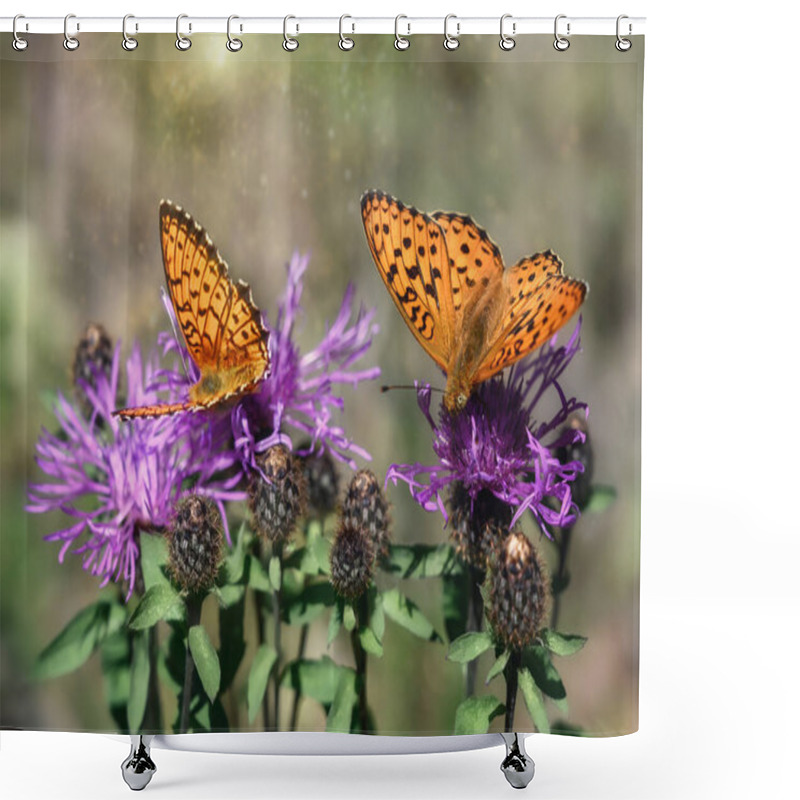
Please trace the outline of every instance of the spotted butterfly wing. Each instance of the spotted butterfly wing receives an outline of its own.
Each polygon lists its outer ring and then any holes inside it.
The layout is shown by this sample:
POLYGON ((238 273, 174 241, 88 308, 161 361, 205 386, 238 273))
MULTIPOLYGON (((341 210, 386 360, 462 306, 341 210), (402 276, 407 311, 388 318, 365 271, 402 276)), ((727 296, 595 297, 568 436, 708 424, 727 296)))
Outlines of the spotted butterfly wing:
POLYGON ((446 248, 441 227, 429 216, 380 191, 369 191, 361 199, 362 218, 368 243, 378 270, 391 296, 407 325, 418 341, 439 366, 446 370, 453 343, 455 313, 446 248))
POLYGON ((498 247, 468 215, 439 211, 429 216, 381 192, 372 191, 362 197, 362 215, 370 248, 383 280, 410 329, 429 354, 447 374, 444 404, 452 412, 462 409, 475 386, 539 347, 566 323, 583 302, 587 288, 584 282, 564 276, 560 259, 549 250, 523 259, 507 271, 498 247), (416 240, 401 238, 403 229, 426 231, 427 243, 417 247, 416 240))
POLYGON ((269 375, 268 333, 263 326, 260 313, 253 303, 249 286, 243 282, 233 283, 229 277, 227 265, 204 229, 184 209, 164 200, 160 207, 160 224, 162 253, 168 292, 190 356, 200 373, 199 380, 189 388, 189 401, 122 409, 113 413, 124 418, 161 416, 182 411, 195 411, 212 407, 234 397, 254 390, 269 375))
POLYGON ((504 291, 499 325, 474 375, 474 383, 479 383, 519 360, 548 341, 559 329, 565 325, 582 304, 587 292, 587 283, 564 276, 561 259, 551 250, 522 259, 504 273, 504 291))

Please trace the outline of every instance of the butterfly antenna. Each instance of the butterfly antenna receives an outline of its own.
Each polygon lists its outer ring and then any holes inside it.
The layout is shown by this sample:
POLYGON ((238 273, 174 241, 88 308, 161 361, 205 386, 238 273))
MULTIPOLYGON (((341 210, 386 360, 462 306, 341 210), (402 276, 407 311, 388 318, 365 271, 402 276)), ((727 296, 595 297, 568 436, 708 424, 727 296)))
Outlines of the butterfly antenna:
POLYGON ((184 356, 184 352, 181 346, 181 339, 176 324, 174 313, 172 313, 171 302, 164 287, 160 287, 162 302, 167 310, 167 314, 172 328, 173 334, 182 363, 185 375, 187 379, 191 380, 190 372, 184 356))
MULTIPOLYGON (((412 390, 416 390, 421 387, 414 385, 381 385, 381 392, 384 393, 396 389, 412 390)), ((444 390, 436 387, 429 387, 431 392, 438 392, 444 394, 444 390)))

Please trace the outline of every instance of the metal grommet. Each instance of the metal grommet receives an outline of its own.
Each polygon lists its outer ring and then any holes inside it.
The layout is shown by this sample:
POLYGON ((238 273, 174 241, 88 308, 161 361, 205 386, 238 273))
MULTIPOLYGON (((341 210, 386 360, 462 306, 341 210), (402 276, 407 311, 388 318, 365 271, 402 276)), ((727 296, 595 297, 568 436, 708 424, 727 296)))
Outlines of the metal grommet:
MULTIPOLYGON (((620 31, 620 24, 623 19, 629 19, 628 15, 621 15, 617 18, 616 25, 616 41, 615 46, 618 51, 622 52, 626 52, 632 48, 632 40, 622 37, 620 31)), ((630 36, 632 29, 630 22, 628 25, 628 33, 630 36)))
POLYGON ((516 23, 512 21, 512 35, 510 36, 505 33, 504 28, 505 19, 512 19, 512 14, 504 14, 500 20, 500 38, 499 45, 502 50, 509 51, 515 47, 516 43, 515 39, 513 37, 516 33, 516 23))
MULTIPOLYGON (((228 17, 227 26, 227 37, 226 48, 231 52, 237 52, 241 50, 243 46, 242 40, 232 36, 231 31, 231 22, 235 19, 239 19, 238 15, 232 15, 228 17)), ((241 31, 241 25, 240 27, 240 33, 241 31)))
MULTIPOLYGON (((564 14, 560 14, 555 17, 554 28, 554 48, 560 52, 566 51, 569 48, 570 44, 569 40, 560 34, 558 29, 559 25, 559 20, 568 18, 564 14)), ((570 23, 567 21, 566 31, 568 37, 570 34, 570 23)))
MULTIPOLYGON (((406 15, 400 14, 395 19, 395 38, 394 47, 399 51, 407 50, 410 46, 410 39, 400 36, 399 31, 399 21, 402 19, 408 19, 406 15)), ((411 36, 410 23, 407 23, 407 36, 411 36)))
MULTIPOLYGON (((134 37, 129 36, 127 33, 127 21, 130 19, 134 19, 134 15, 130 14, 126 14, 123 18, 122 25, 122 40, 121 45, 123 49, 129 52, 135 50, 138 46, 138 40, 134 37)), ((138 30, 138 24, 135 25, 135 30, 138 30)))
MULTIPOLYGON (((355 43, 353 39, 345 36, 343 32, 343 24, 345 19, 352 19, 351 15, 345 14, 340 17, 339 24, 339 48, 344 51, 348 51, 353 49, 355 43)), ((352 29, 353 33, 355 29, 355 26, 353 22, 352 29)))
MULTIPOLYGON (((283 31, 284 40, 282 44, 285 51, 292 52, 298 49, 299 45, 299 41, 297 38, 293 37, 288 34, 288 24, 289 20, 294 20, 297 18, 291 15, 288 15, 284 18, 283 31)), ((296 33, 299 33, 299 23, 296 27, 296 33)))
MULTIPOLYGON (((66 14, 64 21, 64 36, 63 47, 69 51, 75 51, 80 45, 78 38, 69 34, 68 28, 69 20, 76 18, 76 14, 66 14)), ((76 32, 79 31, 79 24, 76 22, 76 32)))
MULTIPOLYGON (((14 16, 12 26, 13 39, 12 40, 12 45, 15 50, 20 52, 26 50, 29 44, 28 40, 21 38, 17 31, 17 24, 19 19, 25 19, 24 15, 19 14, 14 16)), ((26 31, 27 29, 27 22, 26 24, 26 31)))
POLYGON ((448 31, 448 24, 451 19, 457 19, 457 15, 453 14, 448 14, 444 20, 444 38, 443 45, 446 50, 451 51, 457 50, 461 43, 458 38, 460 31, 460 22, 456 21, 456 35, 452 36, 448 31))
MULTIPOLYGON (((187 51, 192 45, 191 39, 183 35, 180 30, 180 24, 182 19, 188 18, 188 14, 179 14, 176 19, 176 40, 175 47, 181 51, 187 51)), ((191 22, 189 25, 189 31, 191 34, 191 22)))

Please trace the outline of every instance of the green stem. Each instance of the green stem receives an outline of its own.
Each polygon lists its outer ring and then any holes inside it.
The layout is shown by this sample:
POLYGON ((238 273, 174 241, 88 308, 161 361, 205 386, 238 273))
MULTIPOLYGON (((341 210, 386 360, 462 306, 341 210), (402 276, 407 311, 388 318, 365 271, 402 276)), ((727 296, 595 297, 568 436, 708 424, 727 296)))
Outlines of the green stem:
MULTIPOLYGON (((471 565, 468 568, 469 590, 466 628, 466 632, 481 632, 483 625, 483 600, 480 589, 485 577, 485 572, 471 565)), ((468 663, 466 673, 466 697, 474 696, 477 680, 477 674, 478 660, 474 659, 468 663)))
MULTIPOLYGON (((558 564, 555 577, 558 586, 562 586, 567 573, 566 566, 567 558, 571 541, 572 527, 558 529, 557 539, 558 541, 558 564)), ((553 593, 552 605, 551 629, 556 630, 561 607, 561 597, 563 590, 559 588, 559 591, 553 593)))
POLYGON ((142 726, 143 731, 160 731, 162 726, 161 721, 161 711, 157 670, 158 656, 157 626, 153 625, 148 631, 148 654, 150 666, 148 684, 148 694, 142 726))
POLYGON ((506 699, 505 732, 513 732, 515 712, 516 699, 518 687, 518 673, 521 660, 520 650, 513 650, 505 667, 504 671, 506 683, 506 699))
MULTIPOLYGON (((273 673, 274 705, 274 727, 276 731, 280 730, 280 708, 279 704, 280 694, 280 676, 282 664, 281 635, 281 586, 273 590, 273 613, 274 629, 273 644, 277 657, 273 673)), ((281 582, 283 567, 282 560, 283 542, 273 542, 272 549, 272 556, 281 562, 281 582)))
POLYGON ((362 646, 359 633, 362 628, 366 628, 369 624, 369 609, 365 592, 358 600, 354 610, 356 618, 356 623, 351 634, 351 641, 356 668, 356 686, 358 694, 359 723, 362 734, 370 733, 370 729, 367 699, 367 655, 362 646))
MULTIPOLYGON (((299 689, 294 693, 290 722, 290 731, 296 731, 301 695, 299 689)), ((307 642, 308 632, 308 625, 304 624, 301 628, 297 660, 301 661, 304 655, 307 642)))
MULTIPOLYGON (((259 638, 259 645, 264 645, 267 639, 266 634, 267 619, 265 605, 265 600, 261 592, 255 593, 255 604, 257 619, 259 638)), ((269 692, 267 688, 264 693, 262 701, 262 706, 263 726, 265 731, 270 731, 270 725, 269 692)))
POLYGON ((189 645, 189 639, 188 634, 192 627, 200 623, 203 597, 198 595, 190 595, 186 602, 187 612, 187 632, 185 658, 185 665, 180 724, 179 733, 186 733, 188 729, 194 671, 194 666, 189 645))

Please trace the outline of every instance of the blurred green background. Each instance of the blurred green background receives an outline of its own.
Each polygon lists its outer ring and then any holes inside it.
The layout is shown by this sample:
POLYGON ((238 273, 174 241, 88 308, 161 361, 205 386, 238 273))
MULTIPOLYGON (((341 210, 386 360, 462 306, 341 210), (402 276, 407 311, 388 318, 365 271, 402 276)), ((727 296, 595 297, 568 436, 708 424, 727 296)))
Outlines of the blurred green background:
MULTIPOLYGON (((385 382, 444 381, 402 322, 372 263, 360 220, 359 201, 364 189, 380 188, 424 210, 447 209, 471 214, 499 244, 507 263, 549 246, 561 255, 569 274, 588 281, 591 289, 583 308, 583 350, 564 377, 565 390, 589 401, 596 482, 615 486, 619 496, 610 510, 579 521, 571 552, 572 583, 562 602, 560 629, 590 637, 585 650, 558 663, 568 692, 569 721, 596 735, 631 732, 637 728, 638 656, 641 130, 642 48, 619 54, 608 38, 580 37, 565 54, 554 51, 551 37, 523 37, 512 52, 501 52, 494 37, 469 37, 456 52, 446 53, 439 37, 414 37, 410 51, 397 53, 389 37, 361 36, 352 52, 341 53, 333 36, 303 37, 297 53, 285 54, 277 37, 248 37, 237 55, 225 50, 224 37, 203 35, 186 54, 175 51, 173 35, 143 36, 136 52, 125 53, 111 34, 89 36, 76 53, 65 53, 58 37, 33 37, 29 51, 17 54, 3 36, 0 66, 0 470, 0 725, 61 730, 112 728, 101 693, 98 657, 75 674, 38 686, 27 679, 35 656, 72 616, 97 596, 97 583, 72 556, 59 566, 57 545, 40 540, 64 520, 24 513, 27 482, 40 478, 32 458, 39 430, 52 423, 47 394, 68 388, 74 347, 87 321, 102 322, 128 353, 133 336, 149 345, 168 324, 158 294, 163 280, 157 222, 158 203, 164 196, 184 206, 209 232, 236 277, 250 282, 255 302, 273 319, 292 250, 311 252, 298 337, 302 350, 313 347, 336 312, 348 280, 356 283, 358 299, 376 308, 381 331, 363 364, 380 364, 385 382)), ((382 732, 450 731, 463 686, 461 667, 444 661, 444 648, 421 643, 390 624, 384 660, 371 660, 369 693, 382 732)), ((381 476, 393 462, 433 461, 429 432, 411 391, 380 394, 376 384, 345 392, 345 429, 374 455, 371 467, 381 476)), ((402 485, 389 488, 397 542, 444 541, 441 517, 419 510, 402 485)), ((405 587, 441 631, 440 585, 432 580, 405 587)), ((323 714, 310 700, 302 706, 301 727, 318 727, 323 714)), ((325 653, 325 622, 311 630, 309 656, 325 653)), ((351 661, 345 641, 330 648, 334 660, 351 661)), ((519 728, 528 725, 525 709, 518 703, 519 728)))

